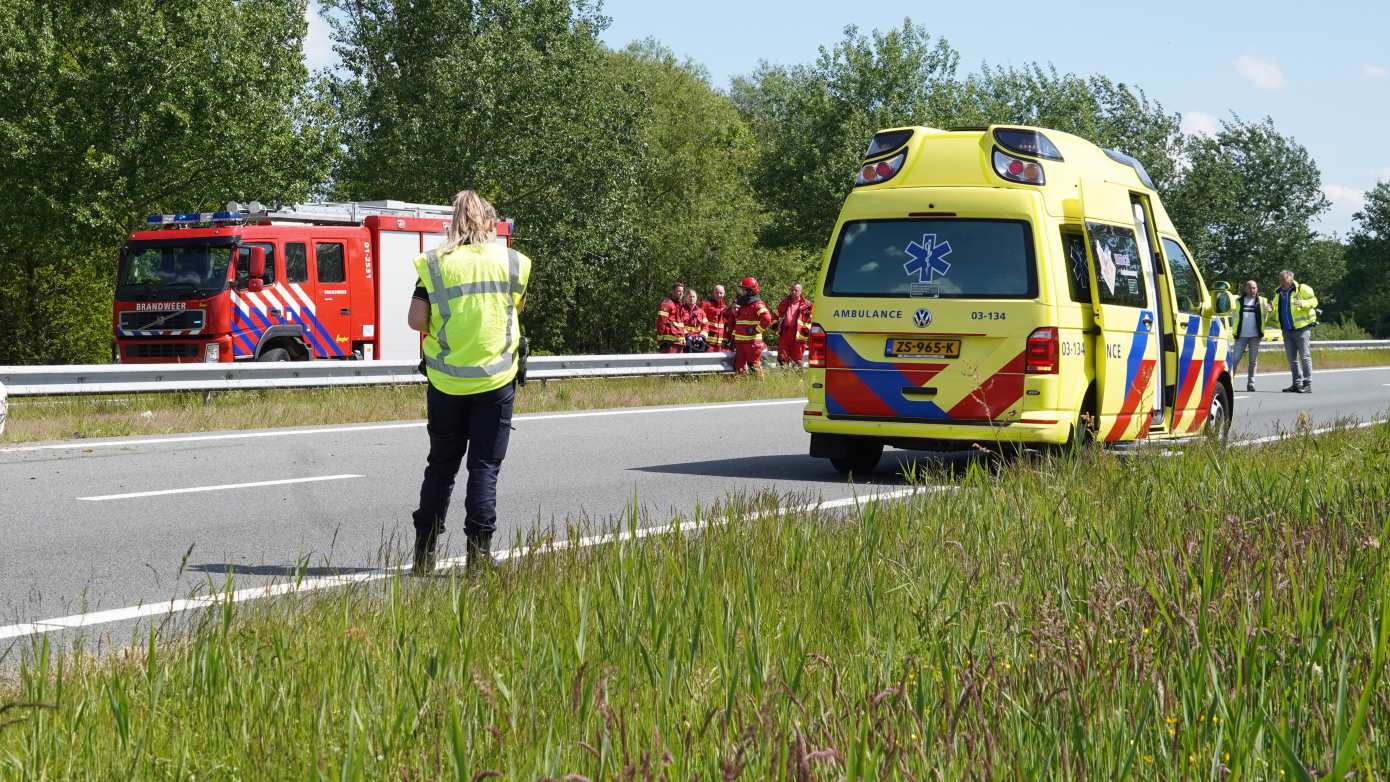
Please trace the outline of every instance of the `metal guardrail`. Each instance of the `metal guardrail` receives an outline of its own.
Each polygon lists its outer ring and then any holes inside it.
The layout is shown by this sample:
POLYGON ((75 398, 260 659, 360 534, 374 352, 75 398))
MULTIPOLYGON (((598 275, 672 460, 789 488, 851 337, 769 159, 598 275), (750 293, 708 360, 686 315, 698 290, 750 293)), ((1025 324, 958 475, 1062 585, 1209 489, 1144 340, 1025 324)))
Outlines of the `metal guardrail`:
MULTIPOLYGON (((352 386, 424 383, 424 377, 416 372, 417 362, 393 361, 317 361, 261 363, 68 365, 64 366, 0 366, 0 379, 11 396, 106 394, 178 391, 220 391, 252 389, 352 386)), ((533 380, 725 373, 732 371, 732 353, 656 354, 556 356, 531 356, 528 365, 528 378, 533 380)), ((1312 346, 1318 350, 1390 349, 1390 340, 1350 340, 1342 341, 1313 341, 1312 346)), ((775 351, 764 353, 764 364, 775 364, 775 351)), ((1261 350, 1281 350, 1282 343, 1265 343, 1261 350)))
MULTIPOLYGON (((0 379, 10 396, 101 394, 181 391, 220 391, 252 389, 352 386, 424 383, 425 378, 416 371, 417 361, 314 361, 310 362, 74 365, 60 366, 0 366, 0 379)), ((535 380, 724 373, 732 371, 732 353, 709 353, 705 354, 667 354, 532 356, 528 362, 528 380, 535 380)), ((775 363, 776 353, 771 351, 764 354, 764 364, 775 363)))

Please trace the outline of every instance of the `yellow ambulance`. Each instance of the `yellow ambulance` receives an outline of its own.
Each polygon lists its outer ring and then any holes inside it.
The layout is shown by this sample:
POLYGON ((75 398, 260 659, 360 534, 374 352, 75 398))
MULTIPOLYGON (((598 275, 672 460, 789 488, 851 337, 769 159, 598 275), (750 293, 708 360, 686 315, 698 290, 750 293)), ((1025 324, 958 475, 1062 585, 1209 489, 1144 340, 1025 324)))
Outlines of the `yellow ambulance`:
POLYGON ((803 418, 813 456, 830 459, 840 472, 866 472, 878 464, 885 445, 910 449, 1067 443, 1090 438, 1106 441, 1187 437, 1203 432, 1225 439, 1234 404, 1227 368, 1232 300, 1225 282, 1208 287, 1167 215, 1146 171, 1136 159, 1069 134, 1040 128, 992 126, 944 130, 916 127, 883 130, 873 137, 824 255, 809 346, 808 402, 803 418))

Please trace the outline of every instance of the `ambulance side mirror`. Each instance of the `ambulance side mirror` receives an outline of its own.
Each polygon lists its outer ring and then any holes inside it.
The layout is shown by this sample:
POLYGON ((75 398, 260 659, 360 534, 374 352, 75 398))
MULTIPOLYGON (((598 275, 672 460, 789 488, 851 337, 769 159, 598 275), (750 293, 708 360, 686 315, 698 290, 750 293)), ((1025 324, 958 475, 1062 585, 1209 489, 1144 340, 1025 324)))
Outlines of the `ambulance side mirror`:
POLYGON ((1228 282, 1220 281, 1213 284, 1212 289, 1213 295, 1210 316, 1224 316, 1232 314, 1235 308, 1233 300, 1230 294, 1230 286, 1228 282))
POLYGON ((249 292, 259 292, 263 289, 266 259, 264 247, 251 247, 250 252, 247 286, 249 292))

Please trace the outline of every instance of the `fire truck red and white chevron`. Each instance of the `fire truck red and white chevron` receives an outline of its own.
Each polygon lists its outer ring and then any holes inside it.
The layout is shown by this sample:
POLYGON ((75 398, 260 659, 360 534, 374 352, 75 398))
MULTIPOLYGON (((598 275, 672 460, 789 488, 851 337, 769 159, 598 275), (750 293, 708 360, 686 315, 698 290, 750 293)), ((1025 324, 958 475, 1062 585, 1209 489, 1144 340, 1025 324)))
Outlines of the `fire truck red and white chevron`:
POLYGON ((232 291, 233 317, 232 341, 234 357, 241 358, 254 356, 262 334, 273 325, 299 325, 317 358, 343 358, 345 354, 332 335, 316 315, 316 307, 312 299, 298 283, 277 283, 263 288, 260 292, 232 291))

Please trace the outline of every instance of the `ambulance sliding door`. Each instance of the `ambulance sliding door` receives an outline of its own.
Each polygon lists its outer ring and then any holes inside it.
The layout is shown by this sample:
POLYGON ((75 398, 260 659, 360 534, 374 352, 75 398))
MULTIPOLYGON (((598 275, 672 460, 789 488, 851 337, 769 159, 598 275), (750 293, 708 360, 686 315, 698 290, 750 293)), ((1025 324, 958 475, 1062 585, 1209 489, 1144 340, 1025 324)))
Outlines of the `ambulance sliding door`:
POLYGON ((1097 437, 1104 440, 1132 439, 1146 435, 1153 419, 1156 394, 1161 394, 1155 381, 1155 371, 1161 348, 1157 334, 1156 304, 1146 277, 1128 193, 1119 188, 1092 188, 1083 194, 1086 239, 1090 256, 1090 290, 1094 316, 1100 332, 1095 349, 1097 437))

